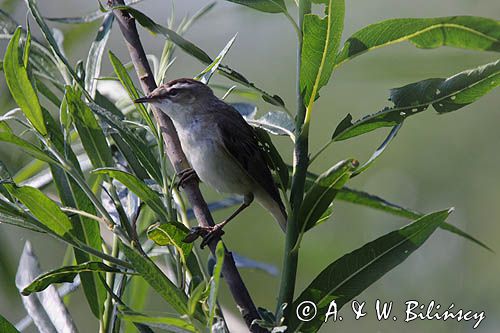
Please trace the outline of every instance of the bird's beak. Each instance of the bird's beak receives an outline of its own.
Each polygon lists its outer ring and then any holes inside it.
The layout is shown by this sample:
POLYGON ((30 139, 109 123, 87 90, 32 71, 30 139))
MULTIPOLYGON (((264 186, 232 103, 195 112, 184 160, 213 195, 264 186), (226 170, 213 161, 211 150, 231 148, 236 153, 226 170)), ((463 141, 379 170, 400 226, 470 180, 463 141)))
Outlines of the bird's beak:
POLYGON ((139 98, 135 100, 134 99, 134 103, 146 103, 151 101, 152 99, 146 96, 144 97, 139 98))

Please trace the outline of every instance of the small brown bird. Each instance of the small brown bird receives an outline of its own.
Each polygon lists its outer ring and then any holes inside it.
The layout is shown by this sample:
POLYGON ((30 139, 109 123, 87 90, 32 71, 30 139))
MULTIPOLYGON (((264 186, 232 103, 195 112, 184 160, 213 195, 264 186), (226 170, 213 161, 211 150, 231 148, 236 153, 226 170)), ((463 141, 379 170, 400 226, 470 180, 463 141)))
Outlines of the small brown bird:
POLYGON ((235 212, 222 222, 211 228, 203 228, 199 227, 190 234, 185 241, 192 242, 199 236, 203 236, 202 246, 208 243, 215 233, 222 233, 222 227, 252 203, 254 198, 271 213, 282 229, 286 229, 287 214, 267 163, 259 144, 254 130, 233 107, 216 97, 213 92, 207 85, 192 79, 183 78, 174 80, 160 86, 145 97, 135 100, 136 103, 151 103, 171 118, 178 133, 182 147, 192 168, 180 173, 180 183, 190 177, 194 176, 194 172, 204 182, 219 192, 238 194, 244 197, 243 203, 235 212))

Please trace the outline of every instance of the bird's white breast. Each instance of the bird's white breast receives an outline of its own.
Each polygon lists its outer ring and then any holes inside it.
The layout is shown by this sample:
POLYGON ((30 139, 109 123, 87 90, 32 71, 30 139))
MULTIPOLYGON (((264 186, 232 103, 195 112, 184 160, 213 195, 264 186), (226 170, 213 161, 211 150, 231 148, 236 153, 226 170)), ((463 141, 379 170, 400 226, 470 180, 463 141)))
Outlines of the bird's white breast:
POLYGON ((221 139, 210 124, 201 124, 198 120, 193 120, 186 126, 177 126, 180 141, 183 149, 192 167, 202 181, 220 192, 244 195, 252 192, 253 185, 253 181, 242 169, 228 153, 224 148, 221 139))

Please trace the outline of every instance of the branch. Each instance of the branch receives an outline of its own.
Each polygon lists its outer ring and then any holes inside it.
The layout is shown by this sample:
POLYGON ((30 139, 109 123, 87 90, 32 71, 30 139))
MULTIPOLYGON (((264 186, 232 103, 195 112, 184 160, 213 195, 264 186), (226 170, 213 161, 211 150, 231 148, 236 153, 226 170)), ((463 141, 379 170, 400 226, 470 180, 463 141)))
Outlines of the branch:
MULTIPOLYGON (((157 87, 143 47, 140 40, 134 19, 125 11, 115 9, 113 11, 119 25, 124 38, 141 85, 144 93, 148 94, 157 87)), ((261 318, 236 267, 232 254, 226 249, 222 274, 245 321, 251 332, 268 332, 256 325, 252 326, 252 322, 256 319, 261 318)), ((179 172, 189 167, 186 157, 181 148, 180 142, 176 131, 170 118, 156 108, 152 107, 153 114, 156 121, 159 125, 162 133, 166 153, 176 172, 179 172)), ((184 189, 187 197, 191 205, 195 216, 200 226, 213 226, 214 222, 208 207, 199 189, 197 181, 193 179, 185 183, 184 189)), ((215 237, 208 245, 213 254, 215 252, 216 246, 221 237, 215 237)), ((124 5, 124 0, 107 0, 110 7, 124 5)))

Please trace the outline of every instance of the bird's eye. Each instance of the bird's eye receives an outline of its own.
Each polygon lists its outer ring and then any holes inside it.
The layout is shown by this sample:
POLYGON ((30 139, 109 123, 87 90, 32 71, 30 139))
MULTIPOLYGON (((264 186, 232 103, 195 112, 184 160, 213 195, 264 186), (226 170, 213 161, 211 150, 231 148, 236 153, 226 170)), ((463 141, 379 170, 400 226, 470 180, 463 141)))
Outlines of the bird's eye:
POLYGON ((178 95, 179 93, 178 89, 171 89, 168 94, 170 97, 174 97, 178 95))

